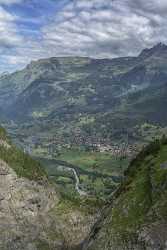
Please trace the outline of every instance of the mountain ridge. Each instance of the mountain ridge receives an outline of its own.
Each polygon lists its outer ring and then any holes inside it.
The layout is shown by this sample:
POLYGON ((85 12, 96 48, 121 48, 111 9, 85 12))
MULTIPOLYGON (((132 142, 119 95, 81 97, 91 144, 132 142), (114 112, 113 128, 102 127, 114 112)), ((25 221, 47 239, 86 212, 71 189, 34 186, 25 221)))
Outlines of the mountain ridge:
MULTIPOLYGON (((32 62, 22 71, 17 72, 0 79, 0 95, 1 105, 4 105, 6 110, 9 110, 9 114, 14 113, 13 117, 17 117, 18 101, 20 106, 24 107, 24 96, 29 96, 32 91, 35 91, 36 85, 39 84, 39 88, 35 94, 44 99, 43 102, 46 98, 53 100, 56 104, 57 95, 67 95, 68 98, 74 98, 71 93, 67 94, 68 88, 75 90, 76 94, 80 98, 81 93, 75 83, 85 81, 85 87, 81 85, 82 95, 88 95, 90 94, 82 91, 87 87, 87 91, 97 91, 98 84, 95 81, 103 82, 104 87, 113 92, 112 97, 120 95, 127 91, 131 91, 132 86, 134 85, 133 91, 139 87, 140 83, 147 86, 151 81, 156 83, 159 81, 163 82, 166 77, 166 68, 163 69, 165 62, 163 51, 167 52, 166 45, 159 44, 150 49, 143 50, 138 57, 127 57, 112 59, 96 59, 77 57, 63 57, 58 58, 54 57, 47 59, 42 59, 32 62), (155 54, 160 53, 158 58, 156 57, 150 59, 150 53, 153 57, 155 54), (89 82, 93 85, 91 90, 89 86, 89 82), (9 97, 11 101, 6 102, 7 98, 5 97, 9 97), (19 77, 21 81, 19 82, 19 77), (64 86, 68 84, 69 86, 64 86)), ((37 109, 39 113, 43 112, 47 115, 51 107, 49 103, 47 104, 45 111, 38 107, 38 104, 33 107, 33 101, 32 103, 32 110, 30 109, 30 114, 27 113, 29 119, 33 117, 33 110, 37 109)), ((23 111, 22 116, 26 115, 26 111, 23 111)), ((60 98, 60 103, 64 101, 62 97, 62 101, 60 98)), ((93 94, 91 98, 97 98, 93 96, 93 94)))

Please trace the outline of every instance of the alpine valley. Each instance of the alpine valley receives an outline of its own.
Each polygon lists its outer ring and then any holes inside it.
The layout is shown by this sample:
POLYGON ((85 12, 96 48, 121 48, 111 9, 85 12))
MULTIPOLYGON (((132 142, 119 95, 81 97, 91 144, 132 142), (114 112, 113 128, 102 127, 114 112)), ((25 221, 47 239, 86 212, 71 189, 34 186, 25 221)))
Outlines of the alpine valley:
POLYGON ((112 59, 96 59, 84 57, 55 57, 33 61, 24 69, 10 74, 6 73, 0 76, 0 118, 1 124, 7 131, 7 135, 3 128, 0 129, 0 187, 2 191, 0 195, 0 249, 50 250, 64 249, 79 250, 121 250, 125 249, 144 250, 161 250, 167 248, 167 237, 166 233, 167 225, 166 195, 167 181, 167 111, 167 48, 165 44, 160 43, 153 47, 143 50, 137 57, 124 57, 112 59))

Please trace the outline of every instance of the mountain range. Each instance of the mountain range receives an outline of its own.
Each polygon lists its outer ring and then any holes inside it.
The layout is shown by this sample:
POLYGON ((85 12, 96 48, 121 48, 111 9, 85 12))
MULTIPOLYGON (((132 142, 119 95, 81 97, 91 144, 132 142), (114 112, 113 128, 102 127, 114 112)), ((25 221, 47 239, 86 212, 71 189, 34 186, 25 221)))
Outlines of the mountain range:
MULTIPOLYGON (((64 119, 70 115, 75 118, 79 114, 84 116, 88 114, 94 115, 110 113, 115 109, 119 111, 121 104, 125 103, 128 107, 132 105, 141 112, 142 104, 148 108, 148 102, 154 103, 154 100, 157 100, 161 94, 165 94, 166 89, 167 61, 167 46, 160 43, 150 49, 146 49, 141 52, 139 56, 135 57, 128 57, 112 59, 97 59, 73 57, 63 58, 56 58, 42 59, 38 61, 32 62, 23 70, 10 74, 5 74, 0 77, 0 105, 4 112, 6 114, 13 119, 26 120, 37 118, 41 118, 45 119, 50 118, 63 117, 64 119)), ((150 110, 146 111, 151 120, 162 120, 158 117, 152 117, 152 113, 150 110)), ((159 105, 165 105, 165 98, 162 98, 161 103, 158 101, 159 105)))
POLYGON ((162 126, 166 125, 167 120, 165 107, 167 103, 166 94, 167 87, 166 83, 167 75, 167 46, 160 43, 150 49, 143 50, 137 57, 127 57, 112 59, 96 59, 75 57, 42 59, 32 62, 24 69, 11 74, 5 74, 0 77, 0 105, 2 112, 7 118, 20 122, 34 121, 38 120, 55 124, 59 124, 58 127, 62 127, 62 122, 65 127, 79 128, 81 131, 92 130, 91 133, 96 133, 100 136, 105 137, 102 131, 105 126, 107 131, 115 127, 123 129, 123 124, 130 128, 134 126, 145 122, 157 124, 162 126), (80 122, 86 119, 84 124, 80 122))

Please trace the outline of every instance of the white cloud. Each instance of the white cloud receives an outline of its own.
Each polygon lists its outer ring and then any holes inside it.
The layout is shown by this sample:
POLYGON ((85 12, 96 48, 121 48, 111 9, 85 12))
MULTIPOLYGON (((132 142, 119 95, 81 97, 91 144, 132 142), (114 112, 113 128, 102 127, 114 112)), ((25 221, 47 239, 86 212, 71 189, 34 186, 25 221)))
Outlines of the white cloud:
POLYGON ((22 43, 22 38, 19 34, 16 27, 15 22, 17 19, 17 17, 12 15, 6 11, 1 7, 0 8, 0 46, 8 47, 12 47, 20 44, 21 41, 22 43))
POLYGON ((0 64, 1 64, 0 71, 1 71, 12 68, 11 67, 11 63, 9 59, 12 55, 13 54, 15 49, 20 46, 21 43, 23 43, 23 38, 19 33, 17 26, 15 23, 18 19, 18 17, 9 13, 5 9, 0 6, 0 51, 1 55, 0 64))

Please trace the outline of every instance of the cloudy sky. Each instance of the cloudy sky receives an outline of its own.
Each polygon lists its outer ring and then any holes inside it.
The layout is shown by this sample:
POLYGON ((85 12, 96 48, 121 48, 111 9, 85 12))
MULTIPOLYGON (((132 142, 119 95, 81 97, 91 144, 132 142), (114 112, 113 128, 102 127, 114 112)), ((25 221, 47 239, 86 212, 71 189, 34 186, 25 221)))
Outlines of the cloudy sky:
POLYGON ((119 56, 136 55, 142 49, 146 47, 150 47, 159 42, 167 43, 167 21, 166 17, 167 9, 167 0, 74 0, 0 0, 0 72, 7 71, 12 71, 23 67, 32 60, 53 56, 68 56, 72 55, 96 57, 100 58, 107 57, 113 58, 119 56))

